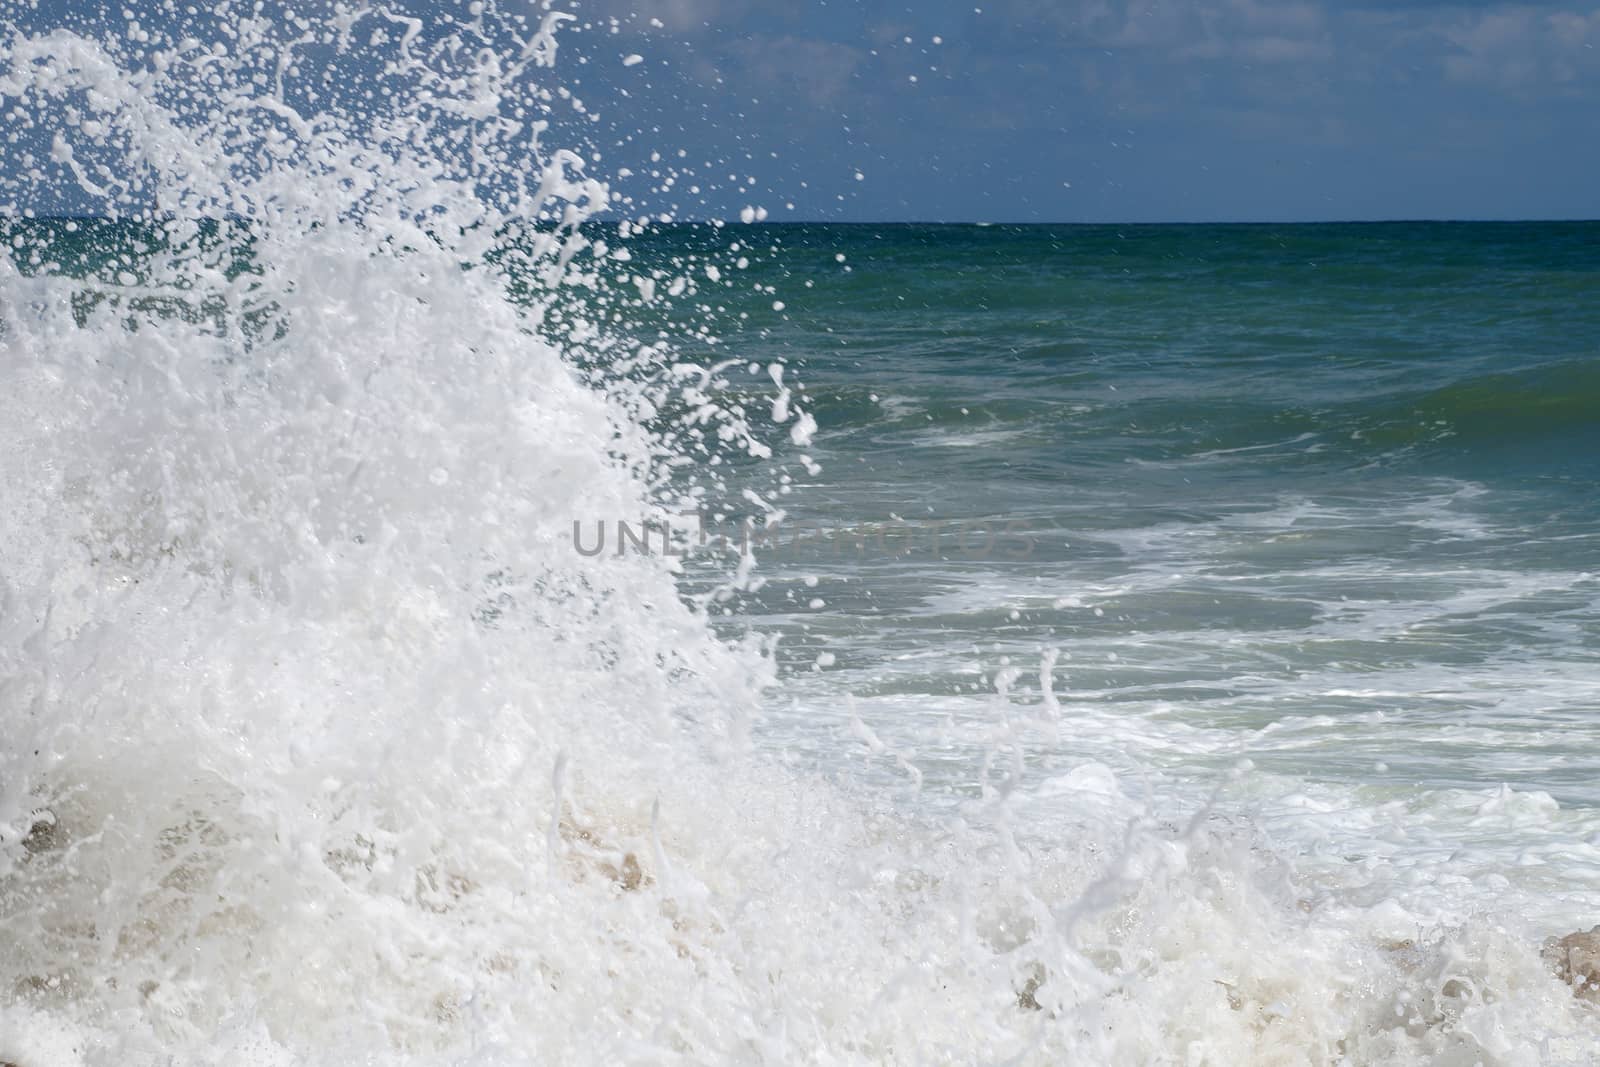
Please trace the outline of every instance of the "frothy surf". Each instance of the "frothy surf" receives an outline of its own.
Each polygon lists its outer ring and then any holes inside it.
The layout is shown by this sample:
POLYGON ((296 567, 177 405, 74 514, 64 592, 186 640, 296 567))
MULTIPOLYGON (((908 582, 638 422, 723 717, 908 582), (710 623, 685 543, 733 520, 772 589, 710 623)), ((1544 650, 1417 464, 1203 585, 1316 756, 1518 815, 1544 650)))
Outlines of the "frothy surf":
MULTIPOLYGON (((1451 860, 1359 864, 1283 846, 1272 821, 1288 807, 1328 812, 1336 795, 1262 802, 1242 769, 1214 796, 1169 792, 1092 759, 1040 776, 1027 765, 1074 711, 1051 691, 993 697, 993 729, 949 772, 943 802, 909 800, 908 760, 852 712, 861 748, 886 774, 847 784, 789 766, 779 745, 751 744, 752 721, 783 694, 769 641, 714 633, 718 594, 685 596, 672 559, 582 555, 569 542, 573 516, 667 516, 726 490, 718 468, 767 459, 810 434, 781 373, 763 373, 780 426, 753 425, 710 366, 635 326, 675 290, 692 300, 705 263, 644 272, 582 225, 611 199, 582 156, 540 141, 580 106, 555 78, 560 11, 526 21, 479 2, 429 21, 361 7, 122 20, 115 34, 10 31, 0 51, 0 90, 24 176, 0 194, 14 215, 65 181, 113 223, 13 220, 0 270, 0 508, 0 1061, 30 1067, 170 1060, 214 1064, 655 1062, 1590 1063, 1600 1044, 1589 1009, 1552 975, 1521 916, 1425 883, 1457 877, 1451 860)), ((1482 812, 1537 828, 1558 813, 1548 798, 1505 794, 1482 812)))

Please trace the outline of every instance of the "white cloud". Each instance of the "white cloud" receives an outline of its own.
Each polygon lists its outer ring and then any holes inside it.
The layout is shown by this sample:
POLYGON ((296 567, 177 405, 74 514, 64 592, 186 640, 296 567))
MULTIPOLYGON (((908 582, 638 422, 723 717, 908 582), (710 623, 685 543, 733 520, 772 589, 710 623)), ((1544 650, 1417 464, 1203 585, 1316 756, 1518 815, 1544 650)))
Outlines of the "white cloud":
POLYGON ((1302 62, 1329 57, 1333 54, 1323 7, 1303 0, 1092 0, 1079 4, 1062 4, 1044 0, 1020 0, 1006 13, 1023 21, 1046 25, 1062 33, 1069 43, 1095 48, 1161 51, 1183 60, 1233 60, 1256 63, 1302 62))
POLYGON ((1443 63, 1448 76, 1458 81, 1490 85, 1509 90, 1520 90, 1543 86, 1567 86, 1600 76, 1600 11, 1542 11, 1521 7, 1458 16, 1439 30, 1451 49, 1443 63))
POLYGON ((756 84, 801 96, 817 106, 831 104, 842 95, 866 58, 864 49, 829 41, 789 36, 751 35, 733 44, 729 50, 745 70, 747 77, 756 84))

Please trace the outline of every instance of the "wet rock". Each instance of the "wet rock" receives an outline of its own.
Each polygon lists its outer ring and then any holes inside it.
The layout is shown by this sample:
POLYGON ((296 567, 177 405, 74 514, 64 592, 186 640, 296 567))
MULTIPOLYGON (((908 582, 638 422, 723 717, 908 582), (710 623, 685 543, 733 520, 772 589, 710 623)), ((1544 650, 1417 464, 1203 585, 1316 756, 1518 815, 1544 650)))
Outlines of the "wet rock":
MULTIPOLYGON (((29 856, 53 850, 61 844, 58 823, 53 813, 43 808, 32 813, 30 829, 22 840, 23 849, 29 856)), ((5 1063, 0 1063, 0 1067, 7 1067, 5 1063)))
POLYGON ((619 853, 592 830, 563 817, 558 827, 561 838, 570 849, 569 858, 573 863, 575 872, 581 877, 590 870, 596 871, 625 891, 634 891, 652 883, 652 878, 642 867, 635 853, 631 851, 619 853))
POLYGON ((1588 1001, 1600 1003, 1600 926, 1595 926, 1586 932, 1578 931, 1560 938, 1548 938, 1543 945, 1542 956, 1559 978, 1573 989, 1575 995, 1588 1001))
POLYGON ((1046 981, 1048 976, 1044 967, 1036 962, 1029 966, 1026 979, 1018 993, 1018 1008, 1029 1011, 1042 1011, 1043 1007, 1036 998, 1036 994, 1046 981))
POLYGON ((630 852, 624 855, 618 876, 615 880, 625 891, 635 891, 640 887, 643 881, 643 873, 636 856, 630 852))

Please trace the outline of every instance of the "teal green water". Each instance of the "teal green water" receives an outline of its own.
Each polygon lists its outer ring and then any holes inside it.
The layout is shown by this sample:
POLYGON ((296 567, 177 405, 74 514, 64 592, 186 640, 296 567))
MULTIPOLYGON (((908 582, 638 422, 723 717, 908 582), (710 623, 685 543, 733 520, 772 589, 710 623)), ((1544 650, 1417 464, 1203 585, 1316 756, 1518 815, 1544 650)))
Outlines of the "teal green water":
POLYGON ((801 540, 764 564, 773 581, 747 609, 787 634, 786 660, 824 708, 841 687, 856 695, 874 729, 926 754, 928 717, 978 718, 999 671, 1021 669, 1013 689, 1035 688, 1041 649, 1061 650, 1053 684, 1079 711, 1077 735, 1056 754, 1064 767, 1091 755, 1120 769, 1159 768, 1199 784, 1242 758, 1288 782, 1330 783, 1405 796, 1511 785, 1589 809, 1600 795, 1600 224, 1419 224, 1102 227, 767 227, 760 234, 782 248, 750 271, 785 300, 781 315, 754 301, 749 326, 728 344, 743 355, 792 361, 821 427, 813 452, 823 471, 783 500, 795 524, 924 524, 907 545, 801 540), (982 519, 1023 523, 1037 542, 1025 561, 932 546, 926 523, 982 519))

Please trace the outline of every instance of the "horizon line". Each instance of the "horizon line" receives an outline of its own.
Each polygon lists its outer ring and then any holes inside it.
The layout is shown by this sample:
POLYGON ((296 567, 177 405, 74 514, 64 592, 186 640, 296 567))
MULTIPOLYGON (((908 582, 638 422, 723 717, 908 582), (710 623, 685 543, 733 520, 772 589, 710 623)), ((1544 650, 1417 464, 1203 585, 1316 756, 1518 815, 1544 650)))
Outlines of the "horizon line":
MULTIPOLYGON (((1225 219, 1029 220, 992 219, 834 219, 816 218, 766 219, 747 223, 735 218, 689 218, 667 221, 649 220, 649 227, 717 226, 758 228, 806 226, 941 226, 983 228, 998 227, 1225 226, 1244 226, 1472 224, 1563 224, 1600 222, 1600 215, 1584 217, 1434 217, 1417 216, 1274 219, 1229 218, 1225 219)), ((64 212, 38 213, 31 215, 0 212, 0 222, 79 221, 145 221, 90 213, 64 212)), ((627 217, 597 217, 584 220, 583 224, 613 225, 637 221, 627 217)), ((195 221, 253 221, 243 216, 199 216, 195 221)), ((164 220, 178 216, 161 216, 164 220)))

